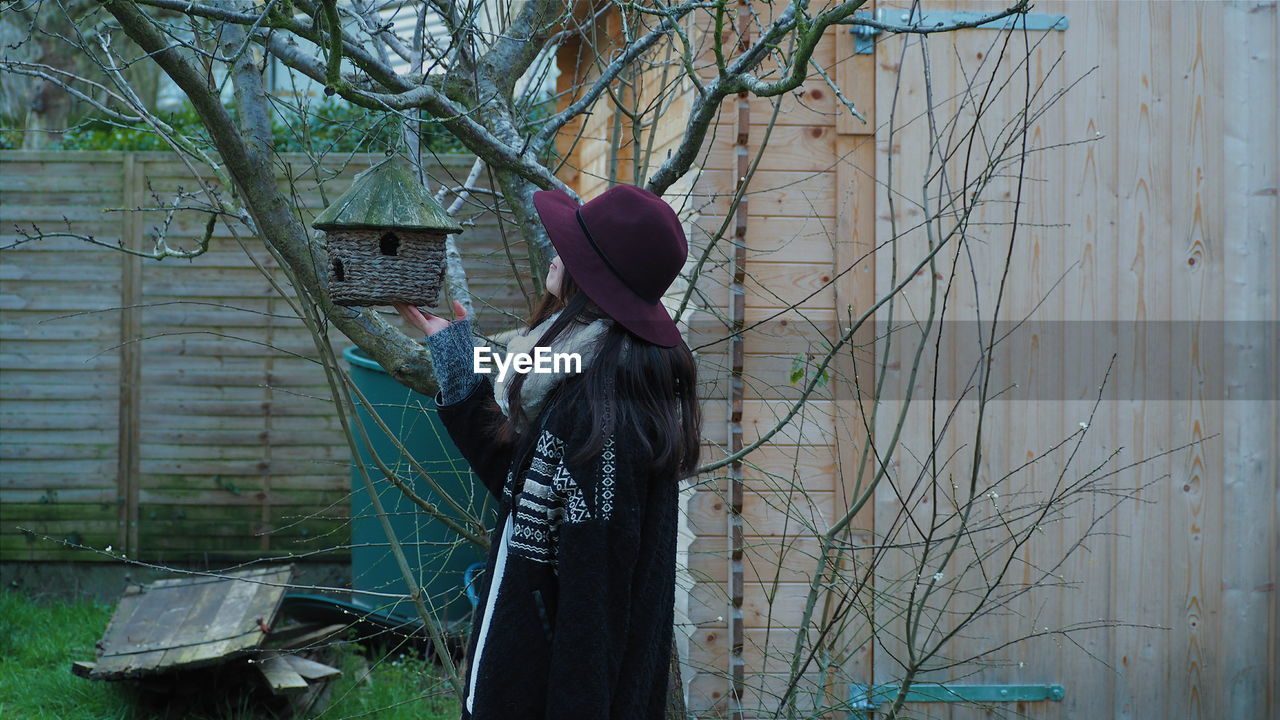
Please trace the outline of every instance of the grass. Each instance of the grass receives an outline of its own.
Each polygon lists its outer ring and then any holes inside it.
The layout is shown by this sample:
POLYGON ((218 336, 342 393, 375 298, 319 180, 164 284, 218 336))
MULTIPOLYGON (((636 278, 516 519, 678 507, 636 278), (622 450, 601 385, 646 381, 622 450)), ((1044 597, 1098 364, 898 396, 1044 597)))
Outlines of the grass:
MULTIPOLYGON (((90 600, 68 602, 33 598, 23 593, 0 590, 0 718, 20 718, 24 720, 152 720, 166 716, 161 709, 152 708, 130 683, 93 681, 74 676, 69 669, 74 661, 94 659, 95 644, 102 636, 114 608, 110 605, 90 600)), ((307 720, 337 720, 360 717, 382 720, 455 720, 460 714, 456 700, 448 695, 436 665, 409 654, 369 658, 368 651, 353 642, 339 645, 337 665, 344 673, 332 682, 327 708, 309 716, 307 720)), ((254 720, 269 716, 250 695, 228 696, 215 697, 199 715, 185 715, 186 720, 254 720)))

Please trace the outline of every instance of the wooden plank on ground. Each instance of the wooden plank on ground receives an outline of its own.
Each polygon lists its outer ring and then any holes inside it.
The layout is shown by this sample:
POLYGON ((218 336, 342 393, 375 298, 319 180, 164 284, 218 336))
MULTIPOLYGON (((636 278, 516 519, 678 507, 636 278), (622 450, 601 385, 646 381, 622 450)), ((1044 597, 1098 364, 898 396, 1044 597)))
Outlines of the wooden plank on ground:
POLYGON ((272 646, 282 649, 307 649, 314 645, 319 645, 337 636, 353 624, 340 624, 322 625, 318 623, 309 623, 303 626, 284 631, 279 631, 272 633, 270 641, 272 646))
POLYGON ((266 680, 273 693, 278 695, 285 694, 294 694, 304 692, 308 686, 306 679, 294 670, 292 666, 282 657, 276 656, 271 656, 259 660, 255 665, 266 680))
POLYGON ((295 655, 287 654, 280 656, 294 672, 308 680, 314 680, 332 677, 342 674, 340 669, 295 655))

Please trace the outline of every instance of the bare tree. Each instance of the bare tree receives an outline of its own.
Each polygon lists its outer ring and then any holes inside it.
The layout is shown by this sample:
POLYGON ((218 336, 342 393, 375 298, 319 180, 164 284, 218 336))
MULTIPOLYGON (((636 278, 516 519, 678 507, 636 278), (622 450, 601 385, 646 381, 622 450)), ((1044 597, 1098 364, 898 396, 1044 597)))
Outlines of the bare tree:
MULTIPOLYGON (((116 44, 131 47, 127 54, 137 54, 136 48, 119 29, 92 25, 104 18, 91 12, 95 3, 76 0, 64 3, 46 0, 4 2, 0 20, 0 44, 3 48, 5 71, 0 77, 0 116, 9 127, 22 128, 23 149, 41 149, 56 141, 78 121, 96 114, 95 110, 108 100, 109 94, 103 84, 108 82, 107 76, 90 56, 70 50, 67 39, 102 34, 116 44), (77 84, 76 91, 67 92, 68 84, 77 84)), ((161 74, 158 67, 150 63, 138 63, 121 71, 141 103, 153 108, 157 100, 161 74)))
MULTIPOLYGON (((266 244, 294 284, 288 301, 312 330, 351 449, 371 432, 395 433, 351 422, 361 397, 324 339, 331 323, 404 384, 429 395, 436 389, 427 351, 376 312, 335 306, 326 294, 321 237, 310 233, 293 198, 276 183, 272 114, 302 110, 266 87, 263 68, 276 62, 331 95, 402 124, 408 151, 422 164, 424 127, 441 126, 477 158, 470 173, 437 188, 453 212, 480 208, 503 218, 524 255, 511 269, 528 298, 540 292, 550 249, 530 199, 538 189, 575 190, 560 179, 571 171, 603 183, 632 182, 664 195, 692 215, 712 205, 725 222, 698 242, 682 282, 677 314, 714 305, 706 299, 735 211, 748 196, 772 190, 753 181, 773 126, 771 121, 746 172, 721 193, 699 192, 697 179, 728 101, 757 98, 772 102, 774 120, 783 97, 815 78, 831 86, 839 112, 862 117, 814 53, 836 25, 861 25, 919 40, 1024 12, 1027 0, 988 16, 946 26, 889 26, 855 14, 864 0, 814 5, 800 0, 768 6, 713 0, 664 3, 438 1, 411 4, 326 0, 106 0, 97 19, 58 37, 102 71, 105 82, 7 57, 0 67, 62 87, 120 123, 151 127, 188 163, 213 166, 221 179, 180 200, 266 244), (121 72, 139 63, 153 63, 185 93, 207 129, 214 153, 171 131, 121 72), (577 151, 591 142, 608 146, 602 165, 582 166, 577 151), (117 29, 142 51, 131 57, 110 41, 117 29), (558 61, 559 78, 549 94, 547 78, 558 61)), ((1030 82, 1028 33, 1005 33, 990 62, 969 77, 954 117, 936 117, 932 98, 923 117, 901 118, 889 111, 889 138, 902 126, 926 124, 930 159, 925 175, 888 188, 889 203, 910 202, 922 209, 919 226, 894 229, 875 251, 892 253, 893 283, 872 306, 840 318, 838 331, 798 374, 796 401, 757 442, 707 462, 704 475, 741 462, 806 420, 807 402, 828 382, 854 386, 865 441, 856 468, 842 468, 853 480, 853 494, 839 499, 834 522, 797 527, 793 533, 818 539, 804 574, 808 583, 801 628, 784 660, 788 682, 758 689, 782 717, 821 717, 856 708, 830 688, 853 681, 844 665, 869 644, 892 656, 901 682, 888 714, 897 718, 916 677, 978 662, 1015 642, 1046 635, 1064 636, 1114 620, 1060 627, 1034 626, 1018 637, 993 638, 987 651, 952 655, 954 639, 992 615, 1015 612, 1028 594, 1060 590, 1067 558, 1088 543, 1094 524, 1055 558, 1028 566, 1026 550, 1050 526, 1092 501, 1087 512, 1096 522, 1127 496, 1107 483, 1124 468, 1071 469, 1071 456, 1085 439, 1087 426, 1022 466, 994 476, 980 471, 986 407, 1002 390, 990 385, 990 364, 975 366, 962 394, 977 403, 976 424, 955 425, 956 408, 930 417, 932 440, 914 478, 893 472, 893 458, 916 451, 898 443, 913 397, 894 398, 883 382, 836 371, 842 355, 863 368, 859 338, 881 313, 894 317, 896 299, 924 272, 931 286, 926 307, 913 307, 920 331, 878 339, 885 354, 869 364, 879 379, 895 342, 905 342, 908 375, 937 362, 941 346, 929 330, 945 316, 974 215, 994 187, 1013 191, 1013 220, 1003 230, 1010 249, 1017 240, 1028 126, 1060 97, 1030 82), (888 485, 897 497, 897 512, 870 535, 857 527, 859 517, 888 485), (936 454, 948 435, 972 432, 966 468, 936 454), (1047 493, 1021 480, 1027 465, 1055 464, 1057 479, 1047 493), (911 232, 924 232, 927 246, 899 271, 899 248, 911 232), (993 99, 1018 92, 1019 113, 992 119, 993 99), (830 681, 811 687, 815 673, 830 681)), ((456 531, 461 542, 488 543, 483 524, 460 506, 442 508, 413 495, 421 509, 456 531)), ((465 259, 451 243, 446 281, 449 293, 470 306, 465 259)), ((433 617, 387 524, 388 536, 427 628, 433 617)), ((1001 337, 975 322, 985 357, 997 351, 1001 337)), ((458 669, 437 636, 439 654, 455 690, 461 692, 458 669)), ((160 240, 148 256, 198 255, 203 248, 171 248, 160 240)), ((800 506, 807 501, 797 479, 775 478, 800 506)), ((375 460, 385 478, 412 494, 395 469, 375 460)), ((727 327, 708 345, 741 333, 727 327)), ((804 515, 790 506, 777 509, 788 517, 804 515)))

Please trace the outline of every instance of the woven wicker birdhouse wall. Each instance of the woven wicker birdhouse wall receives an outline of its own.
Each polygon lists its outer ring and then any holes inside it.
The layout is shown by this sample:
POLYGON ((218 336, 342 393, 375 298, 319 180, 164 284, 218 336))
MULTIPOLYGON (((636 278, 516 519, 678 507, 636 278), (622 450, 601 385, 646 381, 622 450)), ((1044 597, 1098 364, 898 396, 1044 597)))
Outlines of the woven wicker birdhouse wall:
POLYGON ((435 306, 443 278, 446 235, 462 229, 422 186, 411 163, 404 156, 394 155, 354 177, 351 187, 313 221, 312 227, 325 232, 328 249, 327 279, 330 296, 336 305, 365 306, 405 303, 417 306, 435 306))

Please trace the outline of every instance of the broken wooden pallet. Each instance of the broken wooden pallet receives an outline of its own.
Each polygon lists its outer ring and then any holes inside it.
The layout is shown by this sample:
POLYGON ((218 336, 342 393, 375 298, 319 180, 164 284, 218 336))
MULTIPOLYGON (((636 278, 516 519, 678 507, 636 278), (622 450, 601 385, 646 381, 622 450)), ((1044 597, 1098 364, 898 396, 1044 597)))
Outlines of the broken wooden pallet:
POLYGON ((200 696, 206 692, 191 692, 194 684, 207 692, 210 682, 233 688, 249 683, 255 688, 267 688, 297 716, 324 702, 329 681, 342 672, 318 660, 330 660, 329 646, 349 625, 314 622, 276 623, 282 597, 292 577, 292 566, 249 569, 216 577, 191 576, 127 587, 98 646, 96 662, 73 662, 72 673, 86 678, 102 680, 132 680, 148 691, 162 693, 167 697, 200 696))
POLYGON ((83 663, 73 666, 74 671, 92 679, 113 680, 136 678, 220 662, 248 653, 262 645, 293 573, 292 566, 245 569, 218 577, 194 576, 162 580, 144 585, 130 585, 120 600, 98 648, 96 661, 89 667, 83 663))

